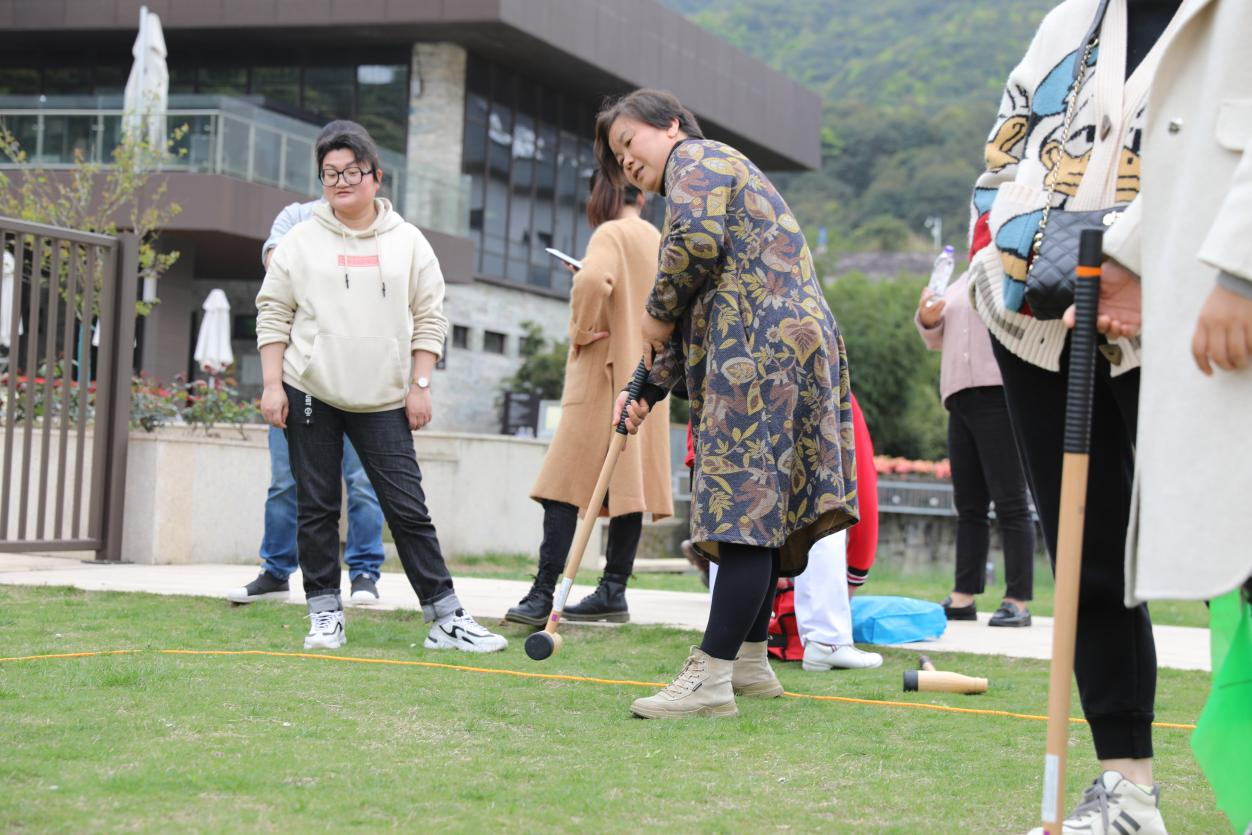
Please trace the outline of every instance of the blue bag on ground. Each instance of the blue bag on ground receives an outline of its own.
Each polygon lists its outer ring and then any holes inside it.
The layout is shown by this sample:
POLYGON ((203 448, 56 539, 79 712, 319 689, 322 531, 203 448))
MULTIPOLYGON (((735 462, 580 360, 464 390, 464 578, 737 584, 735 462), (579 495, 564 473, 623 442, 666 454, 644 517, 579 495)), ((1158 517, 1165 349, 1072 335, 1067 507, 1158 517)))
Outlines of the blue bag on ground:
POLYGON ((940 638, 946 629, 947 619, 941 605, 932 602, 897 596, 866 596, 856 595, 851 600, 853 639, 856 643, 883 644, 895 644, 940 638))

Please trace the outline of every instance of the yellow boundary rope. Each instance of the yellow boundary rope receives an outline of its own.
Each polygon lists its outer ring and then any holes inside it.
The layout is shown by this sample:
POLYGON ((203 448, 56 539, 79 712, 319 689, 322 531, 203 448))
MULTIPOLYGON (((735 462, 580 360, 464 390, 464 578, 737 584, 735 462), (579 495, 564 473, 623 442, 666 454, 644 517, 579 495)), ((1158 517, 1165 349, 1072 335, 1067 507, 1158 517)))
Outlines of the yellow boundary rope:
MULTIPOLYGON (((71 659, 124 655, 135 655, 149 652, 164 655, 203 656, 252 656, 309 659, 350 663, 418 667, 546 680, 653 688, 665 687, 663 683, 610 679, 546 673, 540 673, 412 660, 380 659, 306 653, 256 650, 190 650, 168 649, 148 650, 124 649, 0 658, 0 663, 71 659)), ((927 703, 866 699, 850 697, 784 692, 790 698, 847 703, 869 706, 909 708, 951 713, 998 717, 1047 722, 1046 716, 990 709, 965 708, 927 703)), ((1195 724, 1160 722, 1154 722, 1152 727, 1194 731, 1195 724)), ((1070 717, 1072 724, 1087 724, 1085 719, 1070 717)))

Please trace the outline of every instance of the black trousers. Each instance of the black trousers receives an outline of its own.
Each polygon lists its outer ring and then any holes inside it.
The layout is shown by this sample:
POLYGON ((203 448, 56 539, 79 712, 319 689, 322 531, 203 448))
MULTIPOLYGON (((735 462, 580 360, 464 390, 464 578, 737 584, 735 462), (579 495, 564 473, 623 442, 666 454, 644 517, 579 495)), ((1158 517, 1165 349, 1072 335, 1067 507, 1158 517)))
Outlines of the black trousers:
POLYGON ((985 565, 990 547, 989 504, 993 501, 1003 541, 1007 598, 1030 600, 1033 595, 1033 558, 1035 546, 1035 530, 1029 507, 1026 479, 1012 430, 1003 388, 998 385, 965 389, 950 396, 945 404, 949 411, 948 441, 957 518, 955 591, 973 595, 985 591, 985 565))
MULTIPOLYGON (((1095 380, 1077 629, 1075 672, 1084 714, 1090 725, 1098 759, 1152 757, 1151 737, 1157 669, 1154 640, 1147 606, 1124 607, 1124 551, 1131 501, 1139 380, 1138 369, 1112 378, 1108 361, 1099 355, 1095 380)), ((993 349, 1002 374, 1009 413, 1027 469, 1049 554, 1055 568, 1069 348, 1062 354, 1060 374, 1047 371, 1018 358, 993 338, 993 349)))
MULTIPOLYGON (((578 520, 578 508, 571 504, 554 500, 543 499, 541 503, 544 509, 543 538, 540 548, 540 565, 558 574, 562 572, 575 534, 578 520)), ((605 573, 631 575, 642 529, 642 513, 631 513, 610 518, 609 525, 605 573)))
POLYGON ((460 607, 427 509, 410 429, 403 409, 369 413, 346 412, 313 398, 307 403, 312 410, 311 423, 305 421, 306 394, 285 384, 290 407, 286 433, 297 492, 298 513, 297 548, 307 599, 339 597, 341 576, 339 565, 339 524, 341 505, 341 472, 344 434, 352 442, 376 493, 408 579, 419 597, 427 621, 447 615, 460 607))

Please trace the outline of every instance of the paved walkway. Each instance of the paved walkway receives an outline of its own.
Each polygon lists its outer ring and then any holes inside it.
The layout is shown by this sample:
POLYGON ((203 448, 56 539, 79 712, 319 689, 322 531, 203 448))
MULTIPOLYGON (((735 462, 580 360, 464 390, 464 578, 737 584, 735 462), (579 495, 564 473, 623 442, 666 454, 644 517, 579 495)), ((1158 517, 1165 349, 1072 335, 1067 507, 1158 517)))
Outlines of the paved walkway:
MULTIPOLYGON (((86 590, 144 592, 160 594, 220 597, 227 588, 245 584, 256 576, 256 567, 243 565, 202 564, 178 565, 91 564, 61 557, 0 553, 0 584, 70 586, 86 590)), ((1050 657, 1053 619, 1035 616, 1033 626, 1026 629, 994 629, 984 626, 989 615, 981 613, 979 622, 951 622, 941 639, 908 645, 921 651, 952 651, 1042 659, 1050 657)), ((628 593, 633 623, 656 624, 697 631, 703 630, 708 614, 708 595, 700 593, 631 589, 628 593)), ((516 603, 529 587, 526 582, 483 578, 461 577, 456 579, 457 593, 468 610, 486 623, 502 618, 508 608, 516 603)), ((1210 665, 1209 634, 1207 629, 1156 625, 1154 629, 1160 666, 1181 669, 1208 670, 1210 665)), ((378 585, 382 600, 374 609, 417 609, 417 600, 403 573, 385 573, 378 585)), ((292 583, 291 603, 303 603, 304 598, 297 581, 292 583)), ((576 585, 570 599, 576 600, 592 590, 589 586, 576 585)))

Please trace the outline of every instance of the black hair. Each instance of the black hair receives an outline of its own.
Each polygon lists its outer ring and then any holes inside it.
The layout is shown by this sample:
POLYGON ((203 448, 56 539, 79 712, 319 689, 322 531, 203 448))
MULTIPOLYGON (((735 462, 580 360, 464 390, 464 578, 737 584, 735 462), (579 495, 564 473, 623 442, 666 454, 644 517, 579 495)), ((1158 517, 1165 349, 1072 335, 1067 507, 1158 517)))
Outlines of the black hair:
POLYGON ((692 138, 703 139, 704 135, 694 114, 681 103, 678 98, 668 91, 643 88, 616 99, 606 99, 596 117, 595 130, 595 155, 600 169, 612 184, 617 185, 624 182, 622 170, 610 145, 609 131, 614 121, 622 116, 633 118, 658 129, 667 129, 677 118, 679 129, 692 138))
POLYGON ((326 156, 332 151, 341 150, 351 151, 356 162, 368 166, 376 179, 379 177, 380 159, 377 146, 364 127, 355 122, 347 120, 336 120, 327 124, 320 132, 315 143, 315 151, 319 175, 326 156))

